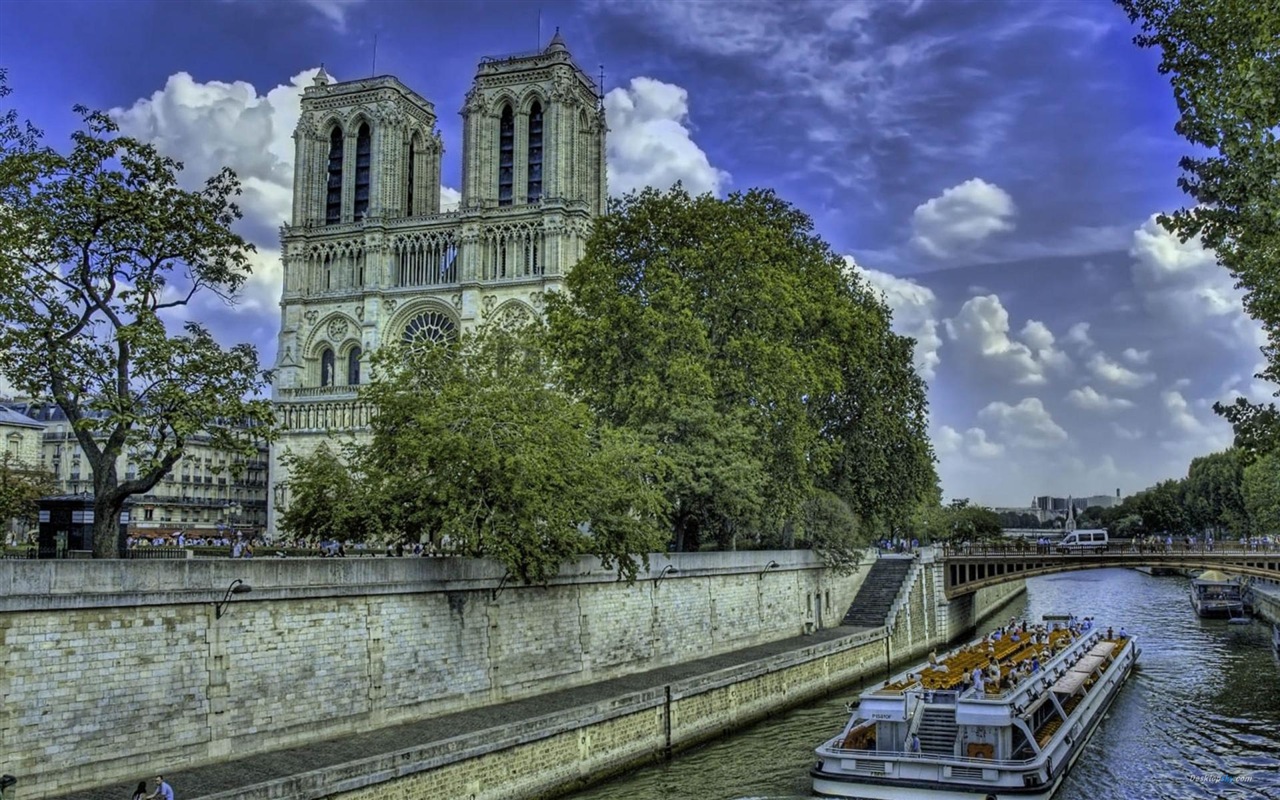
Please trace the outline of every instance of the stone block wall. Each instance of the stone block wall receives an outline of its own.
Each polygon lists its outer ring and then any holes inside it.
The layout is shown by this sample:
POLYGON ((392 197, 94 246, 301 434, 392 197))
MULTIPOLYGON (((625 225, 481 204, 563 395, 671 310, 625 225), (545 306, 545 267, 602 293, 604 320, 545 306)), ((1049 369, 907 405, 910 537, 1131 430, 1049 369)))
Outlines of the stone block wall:
POLYGON ((22 776, 23 800, 33 800, 154 770, 160 763, 170 770, 588 683, 798 635, 811 620, 814 598, 847 597, 860 576, 830 577, 810 552, 776 552, 655 555, 652 570, 630 587, 590 558, 570 566, 547 587, 502 586, 502 571, 494 564, 456 559, 259 559, 251 560, 0 562, 0 770, 22 776), (220 619, 214 611, 228 584, 238 577, 253 587, 252 593, 234 596, 220 619), (668 562, 680 570, 657 581, 668 562))

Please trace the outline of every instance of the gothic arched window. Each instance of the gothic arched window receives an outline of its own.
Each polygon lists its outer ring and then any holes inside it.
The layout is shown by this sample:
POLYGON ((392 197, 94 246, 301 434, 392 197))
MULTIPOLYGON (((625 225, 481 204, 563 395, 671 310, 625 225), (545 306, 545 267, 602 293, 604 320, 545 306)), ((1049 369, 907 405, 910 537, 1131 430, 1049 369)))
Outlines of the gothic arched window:
POLYGON ((321 354, 321 379, 320 383, 321 387, 334 386, 335 359, 333 350, 326 347, 321 354))
POLYGON ((416 150, 418 149, 420 141, 419 135, 415 133, 412 138, 409 147, 407 169, 407 188, 406 207, 405 216, 412 216, 415 214, 414 203, 414 194, 416 150))
POLYGON ((418 343, 443 343, 457 339, 456 327, 452 319, 438 311, 430 311, 419 314, 410 321, 404 330, 403 341, 407 344, 412 345, 418 343))
POLYGON ((542 195, 542 164, 543 142, 543 114, 541 104, 536 101, 531 108, 528 125, 527 192, 527 202, 532 203, 539 202, 542 195))
POLYGON ((347 385, 358 385, 360 382, 360 360, 362 353, 360 347, 355 347, 349 352, 347 360, 347 385))
POLYGON ((325 224, 333 224, 341 221, 341 208, 343 161, 343 135, 341 129, 336 125, 331 133, 328 165, 327 170, 327 183, 325 224))
POLYGON ((355 190, 355 195, 353 212, 355 219, 360 220, 368 214, 370 191, 371 137, 369 128, 367 124, 362 124, 357 135, 355 190))
POLYGON ((510 105, 505 105, 500 119, 498 201, 500 206, 512 205, 514 154, 514 117, 510 105))

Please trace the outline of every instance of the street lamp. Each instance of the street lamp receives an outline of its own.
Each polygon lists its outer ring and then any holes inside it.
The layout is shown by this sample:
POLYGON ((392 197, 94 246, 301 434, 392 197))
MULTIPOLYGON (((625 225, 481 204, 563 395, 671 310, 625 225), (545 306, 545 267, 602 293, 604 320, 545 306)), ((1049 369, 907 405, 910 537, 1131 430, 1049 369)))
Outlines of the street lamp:
POLYGON ((215 605, 215 619, 220 619, 233 594, 242 594, 252 591, 252 587, 240 579, 235 579, 227 589, 222 600, 215 605))
POLYGON ((772 570, 779 568, 779 564, 774 560, 770 560, 759 574, 759 579, 762 580, 766 573, 772 570))
POLYGON ((680 570, 671 564, 667 564, 663 569, 655 581, 655 588, 658 583, 669 574, 679 574, 680 570))

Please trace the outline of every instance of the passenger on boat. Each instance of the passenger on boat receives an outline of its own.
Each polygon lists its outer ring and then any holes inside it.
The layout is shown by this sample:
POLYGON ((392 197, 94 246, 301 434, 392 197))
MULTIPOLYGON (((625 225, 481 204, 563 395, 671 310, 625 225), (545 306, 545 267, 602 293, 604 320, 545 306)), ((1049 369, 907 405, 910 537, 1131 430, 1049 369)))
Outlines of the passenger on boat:
POLYGON ((1123 639, 1128 638, 1125 629, 1122 627, 1119 632, 1119 638, 1123 639))
POLYGON ((1031 660, 1031 672, 1035 673, 1040 671, 1040 662, 1038 656, 1033 656, 1031 660))
POLYGON ((913 733, 910 738, 909 743, 909 751, 913 753, 918 753, 921 751, 919 735, 913 733))
POLYGON ((1115 638, 1113 628, 1109 627, 1107 630, 1107 640, 1111 640, 1115 638))

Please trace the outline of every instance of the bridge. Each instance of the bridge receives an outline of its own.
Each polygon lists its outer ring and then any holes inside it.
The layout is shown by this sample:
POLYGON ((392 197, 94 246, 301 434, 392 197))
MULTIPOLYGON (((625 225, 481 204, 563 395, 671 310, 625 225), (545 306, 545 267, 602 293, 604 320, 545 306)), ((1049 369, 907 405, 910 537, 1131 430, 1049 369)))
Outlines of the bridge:
POLYGON ((1009 581, 1049 574, 1088 569, 1116 567, 1156 567, 1178 569, 1215 569, 1232 574, 1249 576, 1280 581, 1280 546, 1252 547, 1230 543, 1225 546, 1205 547, 1189 547, 1177 545, 1167 549, 1160 545, 1141 547, 1126 546, 1101 552, 1077 552, 1061 553, 1033 545, 999 544, 943 548, 938 557, 944 567, 944 591, 948 600, 1009 581))

